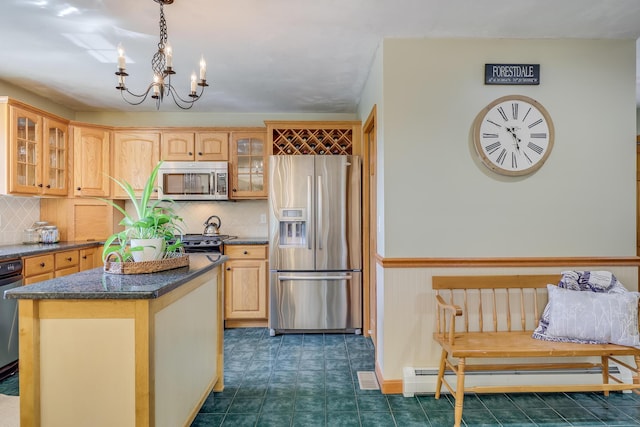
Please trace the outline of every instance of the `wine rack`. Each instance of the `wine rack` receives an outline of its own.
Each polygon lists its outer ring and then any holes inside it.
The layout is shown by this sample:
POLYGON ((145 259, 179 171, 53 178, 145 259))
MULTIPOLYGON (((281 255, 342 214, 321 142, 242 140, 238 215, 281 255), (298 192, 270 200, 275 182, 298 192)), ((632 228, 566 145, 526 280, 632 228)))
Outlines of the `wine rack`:
POLYGON ((351 155, 353 150, 353 131, 351 128, 335 129, 308 129, 304 128, 296 129, 289 128, 285 129, 273 129, 273 155, 351 155))

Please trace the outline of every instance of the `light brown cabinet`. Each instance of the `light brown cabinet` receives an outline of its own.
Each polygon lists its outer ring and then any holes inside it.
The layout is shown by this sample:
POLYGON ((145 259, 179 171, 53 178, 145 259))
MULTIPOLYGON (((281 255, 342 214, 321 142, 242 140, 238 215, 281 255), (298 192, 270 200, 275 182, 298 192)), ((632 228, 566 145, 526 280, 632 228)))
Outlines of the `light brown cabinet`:
POLYGON ((66 251, 60 251, 54 253, 54 262, 55 268, 54 273, 54 277, 60 277, 79 272, 79 250, 70 250, 66 251))
POLYGON ((228 161, 228 153, 229 137, 227 132, 203 132, 163 132, 161 146, 161 160, 172 161, 228 161))
MULTIPOLYGON (((140 196, 143 188, 152 171, 156 166, 160 159, 160 132, 138 132, 114 131, 112 156, 111 161, 111 176, 116 179, 122 181, 126 181, 132 185, 137 196, 140 196)), ((121 187, 114 182, 111 182, 111 198, 129 198, 121 187)))
POLYGON ((64 121, 35 110, 17 105, 6 105, 2 108, 8 108, 8 136, 9 154, 7 165, 9 172, 8 193, 13 194, 63 196, 67 194, 68 188, 67 180, 68 170, 68 123, 64 121))
MULTIPOLYGON (((40 218, 58 226, 60 241, 103 241, 114 233, 124 229, 119 224, 123 217, 119 211, 104 202, 89 198, 50 198, 40 200, 40 218)), ((124 209, 124 200, 113 201, 124 209)))
POLYGON ((73 137, 73 196, 108 197, 110 193, 110 131, 99 127, 73 125, 72 129, 73 137))
POLYGON ((55 251, 47 254, 23 257, 23 273, 24 277, 23 282, 26 285, 38 282, 68 275, 96 267, 102 265, 101 258, 102 245, 88 248, 55 251))
POLYGON ((229 327, 266 326, 268 317, 267 264, 267 245, 226 245, 224 251, 230 259, 225 264, 224 278, 225 288, 225 325, 229 327))
POLYGON ((101 246, 79 249, 79 270, 82 271, 99 267, 103 266, 102 258, 102 254, 103 246, 101 246))
POLYGON ((54 256, 53 254, 48 254, 44 255, 40 255, 23 258, 23 277, 24 275, 23 283, 26 285, 54 278, 54 271, 55 267, 54 256))
POLYGON ((231 153, 231 191, 230 198, 235 199, 254 199, 267 198, 267 169, 269 152, 266 148, 266 132, 233 132, 230 145, 231 153))

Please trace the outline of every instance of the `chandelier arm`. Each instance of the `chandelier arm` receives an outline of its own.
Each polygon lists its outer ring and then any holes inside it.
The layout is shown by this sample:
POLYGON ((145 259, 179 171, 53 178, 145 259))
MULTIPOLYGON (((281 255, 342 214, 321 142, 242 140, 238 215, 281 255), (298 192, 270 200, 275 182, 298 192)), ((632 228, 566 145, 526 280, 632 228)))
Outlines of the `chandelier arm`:
POLYGON ((192 108, 197 98, 193 100, 185 100, 183 99, 177 94, 175 89, 171 86, 169 86, 168 89, 167 93, 170 94, 175 104, 180 108, 184 110, 187 110, 192 108))
POLYGON ((124 89, 120 91, 122 97, 124 101, 131 105, 139 105, 143 103, 147 98, 153 87, 153 84, 151 84, 144 93, 140 94, 136 94, 132 92, 128 89, 124 89), (131 101, 126 98, 124 93, 125 91, 130 95, 136 98, 142 98, 138 101, 131 101))

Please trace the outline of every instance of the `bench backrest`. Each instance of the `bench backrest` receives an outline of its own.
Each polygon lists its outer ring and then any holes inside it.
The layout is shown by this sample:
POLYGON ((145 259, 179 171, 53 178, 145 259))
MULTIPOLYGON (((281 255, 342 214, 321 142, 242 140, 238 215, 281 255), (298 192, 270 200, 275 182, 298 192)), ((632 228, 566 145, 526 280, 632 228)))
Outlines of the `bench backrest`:
MULTIPOLYGON (((441 296, 447 303, 459 306, 463 315, 456 324, 456 331, 461 332, 480 331, 484 332, 511 331, 526 331, 535 329, 547 301, 547 284, 558 284, 561 276, 557 274, 551 275, 510 275, 488 276, 433 276, 432 281, 432 287, 436 294, 441 296)), ((446 323, 446 317, 438 310, 436 320, 436 330, 441 333, 446 333, 449 327, 446 323)))

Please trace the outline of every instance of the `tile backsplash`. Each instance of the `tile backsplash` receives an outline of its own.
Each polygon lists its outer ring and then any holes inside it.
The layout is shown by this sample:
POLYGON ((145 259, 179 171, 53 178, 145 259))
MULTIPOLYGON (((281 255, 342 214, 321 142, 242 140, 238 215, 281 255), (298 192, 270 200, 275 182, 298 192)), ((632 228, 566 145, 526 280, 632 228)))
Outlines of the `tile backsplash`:
MULTIPOLYGON (((184 232, 199 234, 203 233, 205 221, 212 215, 218 216, 221 220, 220 234, 225 234, 243 237, 251 237, 266 238, 268 234, 268 227, 266 223, 261 223, 262 217, 267 218, 267 211, 268 205, 267 200, 243 200, 239 201, 214 201, 204 202, 200 201, 176 202, 175 212, 184 219, 184 232)), ((125 206, 128 211, 131 207, 128 201, 125 206)))
MULTIPOLYGON (((220 217, 222 225, 219 233, 244 237, 251 237, 266 238, 268 234, 268 225, 261 221, 267 217, 268 204, 266 200, 248 200, 244 201, 177 202, 176 211, 184 220, 184 233, 194 233, 199 234, 203 232, 205 222, 212 214, 220 217)), ((40 199, 35 197, 17 197, 0 195, 0 245, 21 243, 23 230, 27 228, 40 219, 40 199)), ((130 209, 129 202, 125 208, 130 209)))
POLYGON ((24 229, 30 227, 34 222, 39 220, 40 214, 40 199, 35 197, 17 197, 0 195, 0 244, 4 245, 9 244, 22 243, 22 234, 24 229))

